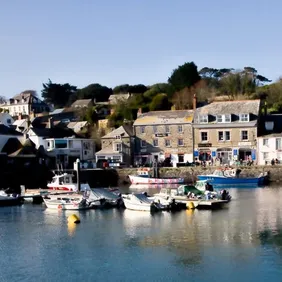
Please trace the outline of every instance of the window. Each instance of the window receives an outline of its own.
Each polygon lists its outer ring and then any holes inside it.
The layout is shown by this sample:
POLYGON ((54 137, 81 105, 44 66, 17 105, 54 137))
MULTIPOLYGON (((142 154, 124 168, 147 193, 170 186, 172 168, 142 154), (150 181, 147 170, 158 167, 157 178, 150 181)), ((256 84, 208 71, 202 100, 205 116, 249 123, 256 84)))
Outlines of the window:
POLYGON ((247 130, 243 130, 242 132, 241 130, 241 140, 244 141, 248 140, 248 131, 247 130))
POLYGON ((178 133, 182 133, 183 131, 183 126, 182 125, 178 125, 178 133))
POLYGON ((170 128, 167 124, 165 127, 165 133, 170 133, 170 128))
POLYGON ((201 141, 203 142, 204 141, 208 141, 208 133, 206 132, 201 132, 201 141))
POLYGON ((184 161, 184 155, 183 154, 179 154, 178 157, 178 161, 179 163, 183 163, 184 161))
POLYGON ((249 120, 249 114, 240 114, 239 118, 240 122, 248 122, 249 120))
POLYGON ((276 138, 276 150, 281 150, 282 149, 281 146, 281 138, 276 138))
POLYGON ((231 115, 225 115, 225 120, 226 124, 227 122, 231 122, 231 115))
POLYGON ((140 143, 140 144, 142 148, 146 147, 146 141, 145 140, 141 140, 140 143))
POLYGON ((145 126, 141 126, 140 129, 140 133, 143 134, 145 133, 145 126))
POLYGON ((157 131, 157 126, 153 126, 153 131, 156 135, 157 131))
POLYGON ((230 135, 230 131, 225 131, 225 141, 230 141, 231 140, 230 135))
POLYGON ((178 146, 184 146, 184 140, 182 139, 178 139, 178 146))
POLYGON ((154 139, 153 141, 153 145, 154 147, 158 147, 158 139, 154 139))
POLYGON ((200 123, 208 123, 208 115, 201 115, 200 118, 200 123))
POLYGON ((114 143, 114 151, 119 152, 123 151, 122 150, 122 143, 114 143))
POLYGON ((64 149, 62 148, 67 148, 67 140, 55 140, 55 148, 64 149))
POLYGON ((217 117, 216 118, 218 123, 222 123, 223 121, 223 116, 221 115, 217 115, 217 117))
POLYGON ((268 139, 263 139, 263 146, 268 146, 268 139))
POLYGON ((223 131, 219 131, 218 134, 218 140, 220 141, 224 141, 224 132, 223 131))
POLYGON ((167 139, 165 139, 165 147, 170 147, 171 145, 171 141, 167 139))
POLYGON ((269 158, 269 152, 264 152, 263 154, 263 158, 264 160, 268 160, 269 158))

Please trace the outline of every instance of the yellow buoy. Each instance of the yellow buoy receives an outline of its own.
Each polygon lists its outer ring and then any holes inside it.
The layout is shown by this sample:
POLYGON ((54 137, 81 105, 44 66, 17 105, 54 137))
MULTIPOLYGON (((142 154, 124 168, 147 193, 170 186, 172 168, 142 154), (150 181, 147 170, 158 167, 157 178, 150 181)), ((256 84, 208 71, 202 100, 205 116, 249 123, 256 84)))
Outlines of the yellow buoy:
POLYGON ((188 207, 187 205, 188 209, 195 209, 195 206, 193 202, 189 202, 188 207))
POLYGON ((80 223, 80 218, 75 214, 73 214, 68 217, 68 222, 71 223, 80 223))

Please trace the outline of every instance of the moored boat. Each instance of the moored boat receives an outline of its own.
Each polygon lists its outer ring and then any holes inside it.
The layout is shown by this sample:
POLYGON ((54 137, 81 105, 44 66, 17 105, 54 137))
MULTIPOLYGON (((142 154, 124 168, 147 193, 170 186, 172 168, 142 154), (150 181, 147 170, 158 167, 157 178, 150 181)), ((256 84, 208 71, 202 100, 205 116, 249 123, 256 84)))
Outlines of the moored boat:
POLYGON ((21 205, 23 202, 23 198, 19 195, 7 194, 5 191, 1 190, 0 193, 0 207, 5 206, 12 206, 21 205))
POLYGON ((43 198, 44 202, 48 209, 49 208, 53 209, 70 210, 81 210, 90 209, 91 207, 89 203, 84 199, 77 198, 73 197, 74 198, 69 197, 65 198, 64 197, 60 198, 54 199, 43 198))
POLYGON ((210 182, 214 185, 257 185, 255 186, 263 185, 266 179, 267 175, 263 173, 262 173, 257 177, 241 177, 240 174, 241 170, 239 169, 223 168, 225 169, 216 169, 213 174, 203 175, 198 175, 198 179, 201 180, 206 180, 210 182))
POLYGON ((150 172, 150 168, 139 168, 137 171, 137 175, 130 175, 128 176, 130 180, 131 184, 179 184, 184 183, 184 178, 178 177, 171 177, 165 178, 153 177, 151 173, 150 172))

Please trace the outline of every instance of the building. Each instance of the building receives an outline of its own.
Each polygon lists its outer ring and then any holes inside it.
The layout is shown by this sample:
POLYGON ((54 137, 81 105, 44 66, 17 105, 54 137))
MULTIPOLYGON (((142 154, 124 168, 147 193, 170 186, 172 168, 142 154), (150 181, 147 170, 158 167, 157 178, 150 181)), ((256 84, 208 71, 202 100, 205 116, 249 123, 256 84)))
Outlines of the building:
POLYGON ((131 96, 130 92, 125 94, 114 94, 110 95, 109 99, 108 100, 109 104, 111 105, 115 105, 119 103, 120 102, 126 102, 131 96))
POLYGON ((93 106, 93 102, 92 99, 78 99, 80 100, 76 100, 71 106, 71 108, 75 108, 77 109, 84 108, 88 108, 93 106))
POLYGON ((142 114, 139 110, 139 115, 134 123, 135 141, 135 164, 143 164, 147 162, 151 162, 155 159, 162 162, 165 158, 169 158, 174 166, 180 163, 193 162, 193 133, 192 129, 193 115, 193 110, 173 110, 171 111, 153 111, 142 114))
POLYGON ((71 122, 67 124, 67 128, 71 129, 72 130, 76 133, 87 132, 89 128, 90 124, 86 121, 77 121, 79 122, 74 121, 76 122, 71 122))
POLYGON ((2 112, 1 114, 0 112, 0 124, 2 124, 9 127, 10 126, 14 123, 14 120, 10 114, 6 112, 2 112))
POLYGON ((194 130, 194 156, 195 160, 206 161, 213 161, 217 160, 224 164, 229 164, 235 161, 246 161, 251 159, 254 161, 256 160, 257 134, 261 105, 260 100, 239 100, 237 101, 227 101, 215 102, 197 109, 194 115, 194 122, 193 126, 194 130))
POLYGON ((125 124, 107 134, 101 138, 102 142, 102 149, 96 153, 96 162, 98 163, 99 160, 106 160, 111 162, 109 163, 115 163, 119 164, 122 163, 128 166, 132 165, 133 161, 134 149, 134 143, 133 130, 132 126, 128 124, 125 124))
POLYGON ((257 140, 257 157, 258 157, 257 161, 258 165, 271 164, 271 161, 277 159, 281 164, 282 160, 282 114, 276 114, 274 115, 267 115, 262 117, 260 129, 257 140))
POLYGON ((36 114, 44 112, 49 112, 49 106, 38 98, 33 91, 25 91, 15 96, 0 106, 0 108, 1 108, 9 112, 9 113, 12 117, 16 117, 20 115, 25 116, 29 116, 32 114, 36 114))
POLYGON ((25 140, 25 136, 21 133, 17 131, 10 127, 8 127, 2 124, 0 124, 0 152, 9 154, 17 150, 18 148, 18 144, 22 144, 25 140), (8 141, 11 141, 8 143, 13 143, 13 147, 15 148, 9 148, 8 152, 5 148, 4 148, 8 141))

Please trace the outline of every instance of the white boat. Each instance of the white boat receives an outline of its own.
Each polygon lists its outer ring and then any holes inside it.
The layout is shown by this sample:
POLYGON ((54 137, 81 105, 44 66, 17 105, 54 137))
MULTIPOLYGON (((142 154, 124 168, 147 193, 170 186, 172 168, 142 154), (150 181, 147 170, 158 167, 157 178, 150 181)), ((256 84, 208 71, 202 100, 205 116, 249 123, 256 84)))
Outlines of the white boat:
POLYGON ((79 198, 81 197, 76 197, 75 195, 72 197, 67 197, 61 196, 63 197, 57 197, 57 199, 53 199, 43 198, 44 202, 48 209, 49 208, 53 209, 70 210, 81 210, 90 209, 91 207, 89 203, 84 199, 79 198))
POLYGON ((10 206, 21 205, 23 202, 23 200, 21 196, 19 195, 7 194, 5 191, 1 190, 0 193, 0 207, 3 206, 10 206))
MULTIPOLYGON (((47 184, 48 189, 66 191, 71 191, 76 192, 79 190, 78 187, 77 182, 76 184, 73 180, 73 175, 68 173, 64 173, 60 174, 55 174, 53 177, 51 182, 47 184)), ((88 189, 89 185, 87 184, 81 183, 80 186, 80 191, 83 191, 88 189)))
POLYGON ((137 171, 137 175, 130 175, 128 176, 130 180, 131 184, 179 184, 184 183, 184 178, 175 177, 163 178, 156 178, 152 177, 150 168, 139 168, 137 171))
POLYGON ((160 211, 164 209, 164 208, 161 204, 157 203, 156 203, 150 199, 144 194, 140 194, 126 194, 122 195, 123 201, 126 208, 131 210, 142 211, 151 211, 149 212, 160 211))

